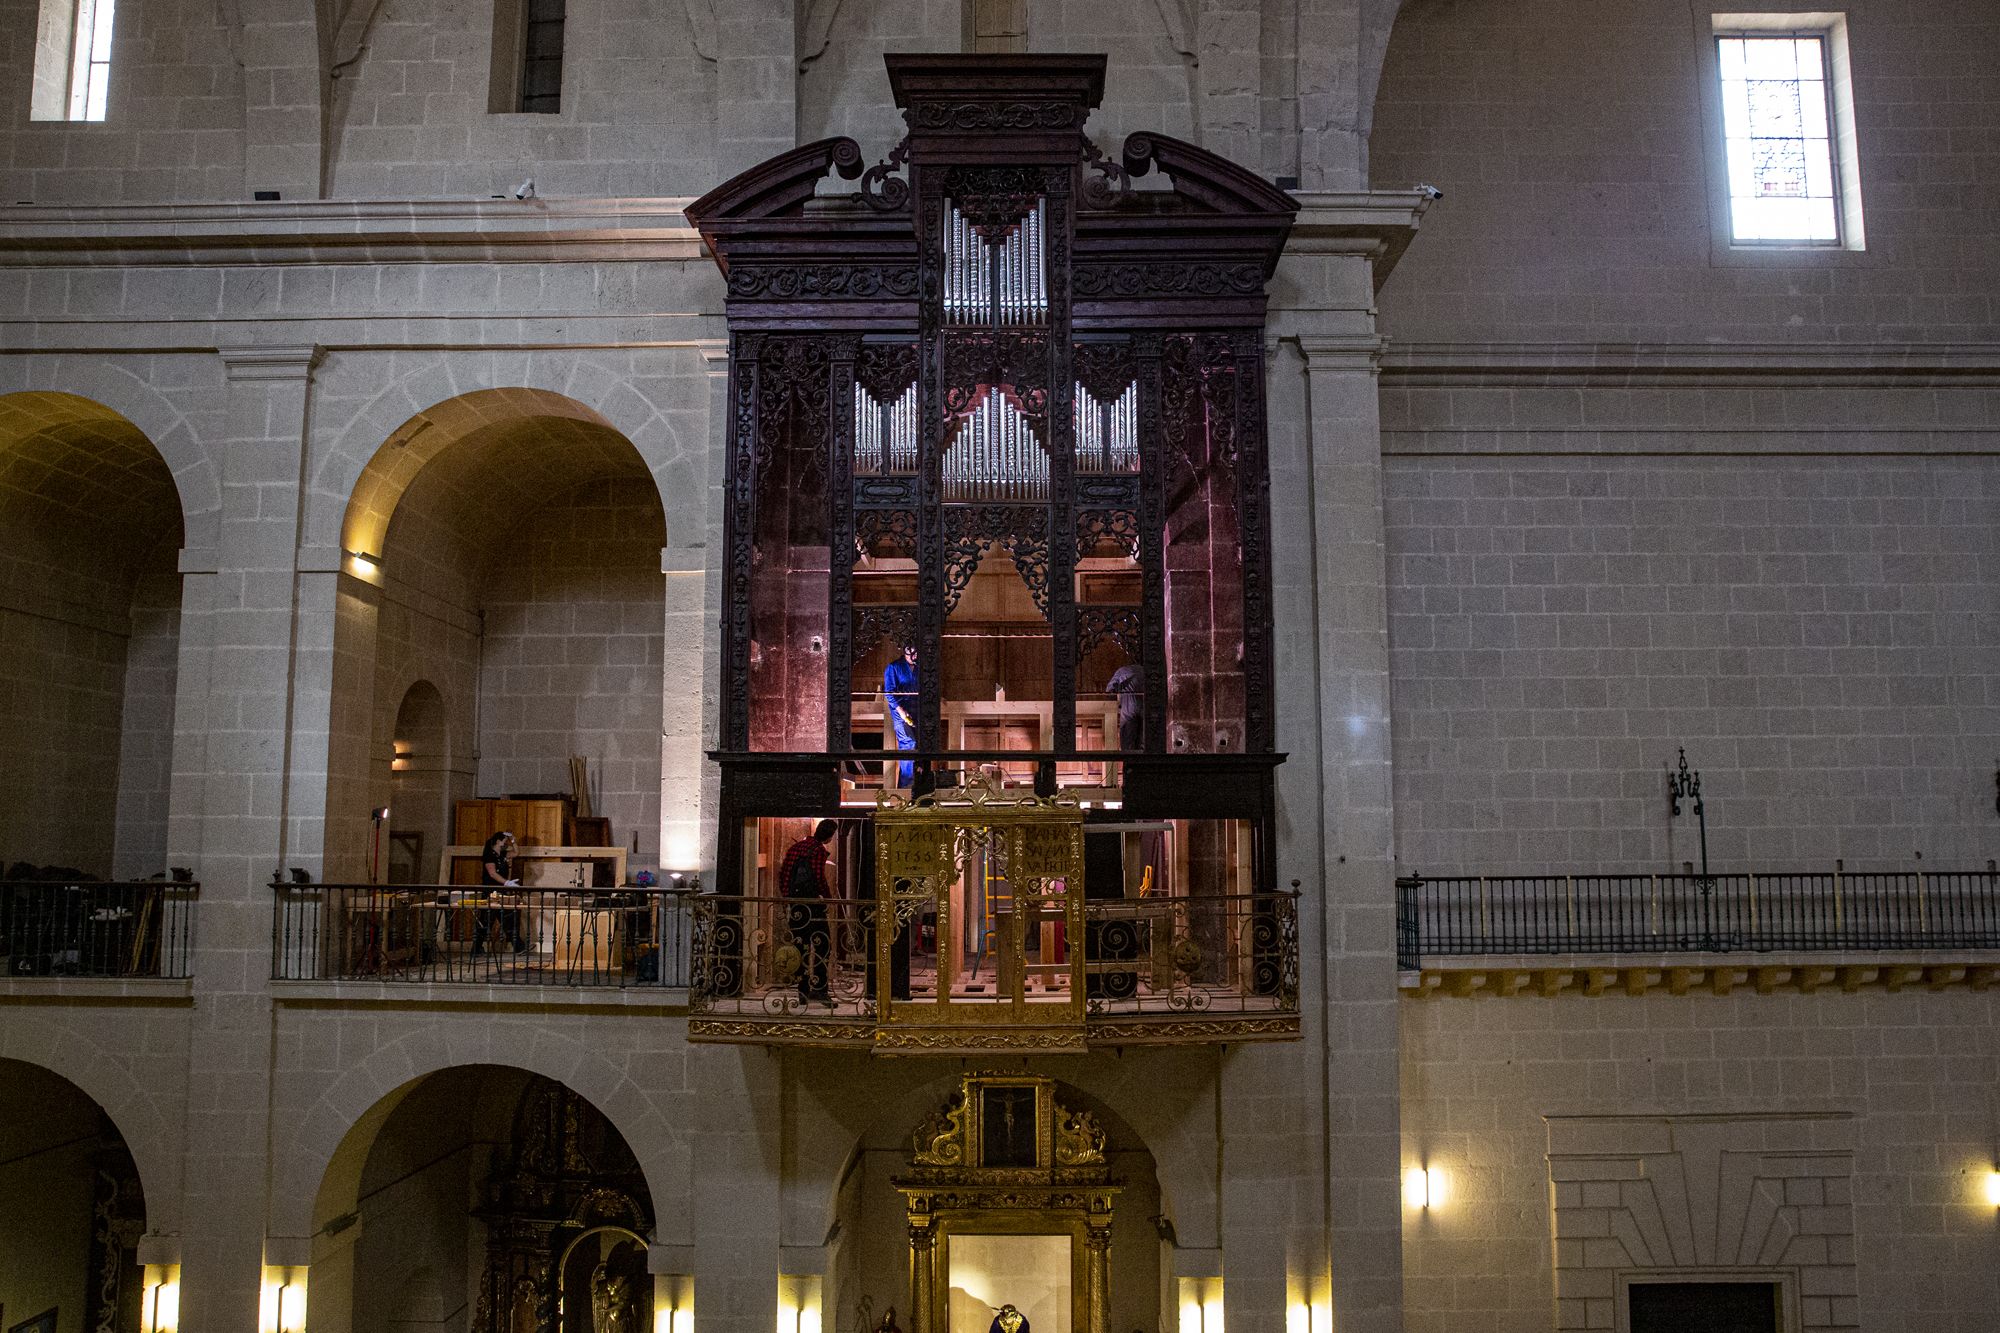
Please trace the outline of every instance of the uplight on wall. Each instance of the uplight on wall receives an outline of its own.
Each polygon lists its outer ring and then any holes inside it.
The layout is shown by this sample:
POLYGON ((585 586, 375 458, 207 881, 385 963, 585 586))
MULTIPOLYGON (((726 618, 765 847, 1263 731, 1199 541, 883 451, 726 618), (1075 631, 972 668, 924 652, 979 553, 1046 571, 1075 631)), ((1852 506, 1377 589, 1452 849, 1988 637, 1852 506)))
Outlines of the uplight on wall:
POLYGON ((778 1280, 777 1333, 821 1333, 822 1324, 821 1305, 822 1280, 818 1275, 781 1275, 778 1280))
POLYGON ((363 551, 351 550, 345 552, 348 569, 357 576, 372 581, 378 579, 381 573, 381 562, 379 557, 363 551))
POLYGON ((1178 1281, 1180 1299, 1178 1333, 1224 1333, 1224 1321, 1222 1281, 1219 1277, 1180 1277, 1178 1281))
POLYGON ((1984 1181, 1984 1193, 1987 1203, 1996 1207, 2000 1207, 2000 1169, 1987 1171, 1984 1181))
POLYGON ((1406 1205, 1413 1210, 1426 1210, 1439 1206, 1446 1200, 1448 1182, 1444 1172, 1439 1167, 1410 1167, 1404 1175, 1404 1197, 1406 1205))
POLYGON ((693 1333, 693 1277, 685 1274, 655 1274, 653 1298, 654 1315, 652 1333, 693 1333))
POLYGON ((1287 1307, 1287 1333, 1331 1333, 1330 1304, 1324 1301, 1296 1302, 1287 1307))
POLYGON ((141 1333, 177 1333, 180 1286, 178 1264, 164 1265, 148 1264, 145 1268, 141 1307, 141 1333))
POLYGON ((259 1320, 260 1333, 303 1333, 306 1328, 307 1299, 306 1266, 285 1266, 267 1265, 265 1269, 259 1320))

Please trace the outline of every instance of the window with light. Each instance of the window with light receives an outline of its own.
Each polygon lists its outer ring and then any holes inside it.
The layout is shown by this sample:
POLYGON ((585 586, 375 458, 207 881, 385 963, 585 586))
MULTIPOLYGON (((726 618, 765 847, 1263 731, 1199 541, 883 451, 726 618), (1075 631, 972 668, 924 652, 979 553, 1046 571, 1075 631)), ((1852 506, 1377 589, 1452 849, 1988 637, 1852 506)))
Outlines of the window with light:
POLYGON ((1748 33, 1716 37, 1727 163, 1731 235, 1734 242, 1839 246, 1844 242, 1827 36, 1820 33, 1748 33))
POLYGON ((102 122, 107 116, 115 0, 43 0, 39 8, 31 99, 31 119, 102 122))

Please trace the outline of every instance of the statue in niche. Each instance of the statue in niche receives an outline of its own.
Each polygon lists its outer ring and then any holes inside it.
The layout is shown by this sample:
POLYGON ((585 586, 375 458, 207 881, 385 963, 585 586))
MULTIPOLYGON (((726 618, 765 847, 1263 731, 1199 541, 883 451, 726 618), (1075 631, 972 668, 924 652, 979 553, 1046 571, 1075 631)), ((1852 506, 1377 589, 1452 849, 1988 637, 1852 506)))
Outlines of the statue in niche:
POLYGON ((902 1333, 896 1321, 895 1306, 889 1305, 875 1329, 875 1333, 902 1333))
POLYGON ((988 1333, 1030 1333, 1031 1326, 1026 1317, 1010 1302, 1000 1306, 989 1326, 988 1333))
POLYGON ((609 1259, 596 1265, 591 1280, 592 1333, 634 1333, 632 1301, 628 1277, 611 1273, 609 1259))

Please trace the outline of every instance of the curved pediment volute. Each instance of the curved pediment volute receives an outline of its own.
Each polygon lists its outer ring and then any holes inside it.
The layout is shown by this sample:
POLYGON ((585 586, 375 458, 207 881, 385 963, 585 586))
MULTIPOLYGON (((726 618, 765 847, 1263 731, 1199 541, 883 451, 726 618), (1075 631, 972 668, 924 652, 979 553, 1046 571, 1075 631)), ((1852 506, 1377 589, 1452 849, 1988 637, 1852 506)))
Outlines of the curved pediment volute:
POLYGON ((1138 132, 1127 137, 1122 148, 1123 169, 1132 177, 1145 176, 1156 167, 1172 181, 1175 193, 1199 210, 1223 214, 1274 214, 1288 217, 1298 212, 1299 201, 1258 174, 1189 142, 1151 132, 1138 132))
POLYGON ((859 177, 865 166, 858 144, 850 137, 836 136, 806 144, 771 158, 721 184, 687 207, 685 214, 704 235, 716 223, 801 215, 820 183, 831 171, 850 181, 859 177))

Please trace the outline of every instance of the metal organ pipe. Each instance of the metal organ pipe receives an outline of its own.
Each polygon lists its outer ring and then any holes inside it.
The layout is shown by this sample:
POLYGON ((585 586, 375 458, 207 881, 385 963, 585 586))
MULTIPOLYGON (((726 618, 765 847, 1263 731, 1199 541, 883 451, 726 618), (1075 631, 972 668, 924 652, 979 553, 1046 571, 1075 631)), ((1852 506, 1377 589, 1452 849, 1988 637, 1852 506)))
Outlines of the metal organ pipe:
POLYGON ((997 245, 989 245, 953 202, 947 199, 943 236, 945 250, 942 304, 947 325, 1033 325, 1047 322, 1048 309, 1046 201, 1039 199, 997 245))
POLYGON ((894 402, 882 404, 857 383, 854 392, 854 469, 860 475, 907 475, 916 473, 918 454, 916 435, 916 385, 909 385, 894 402))

